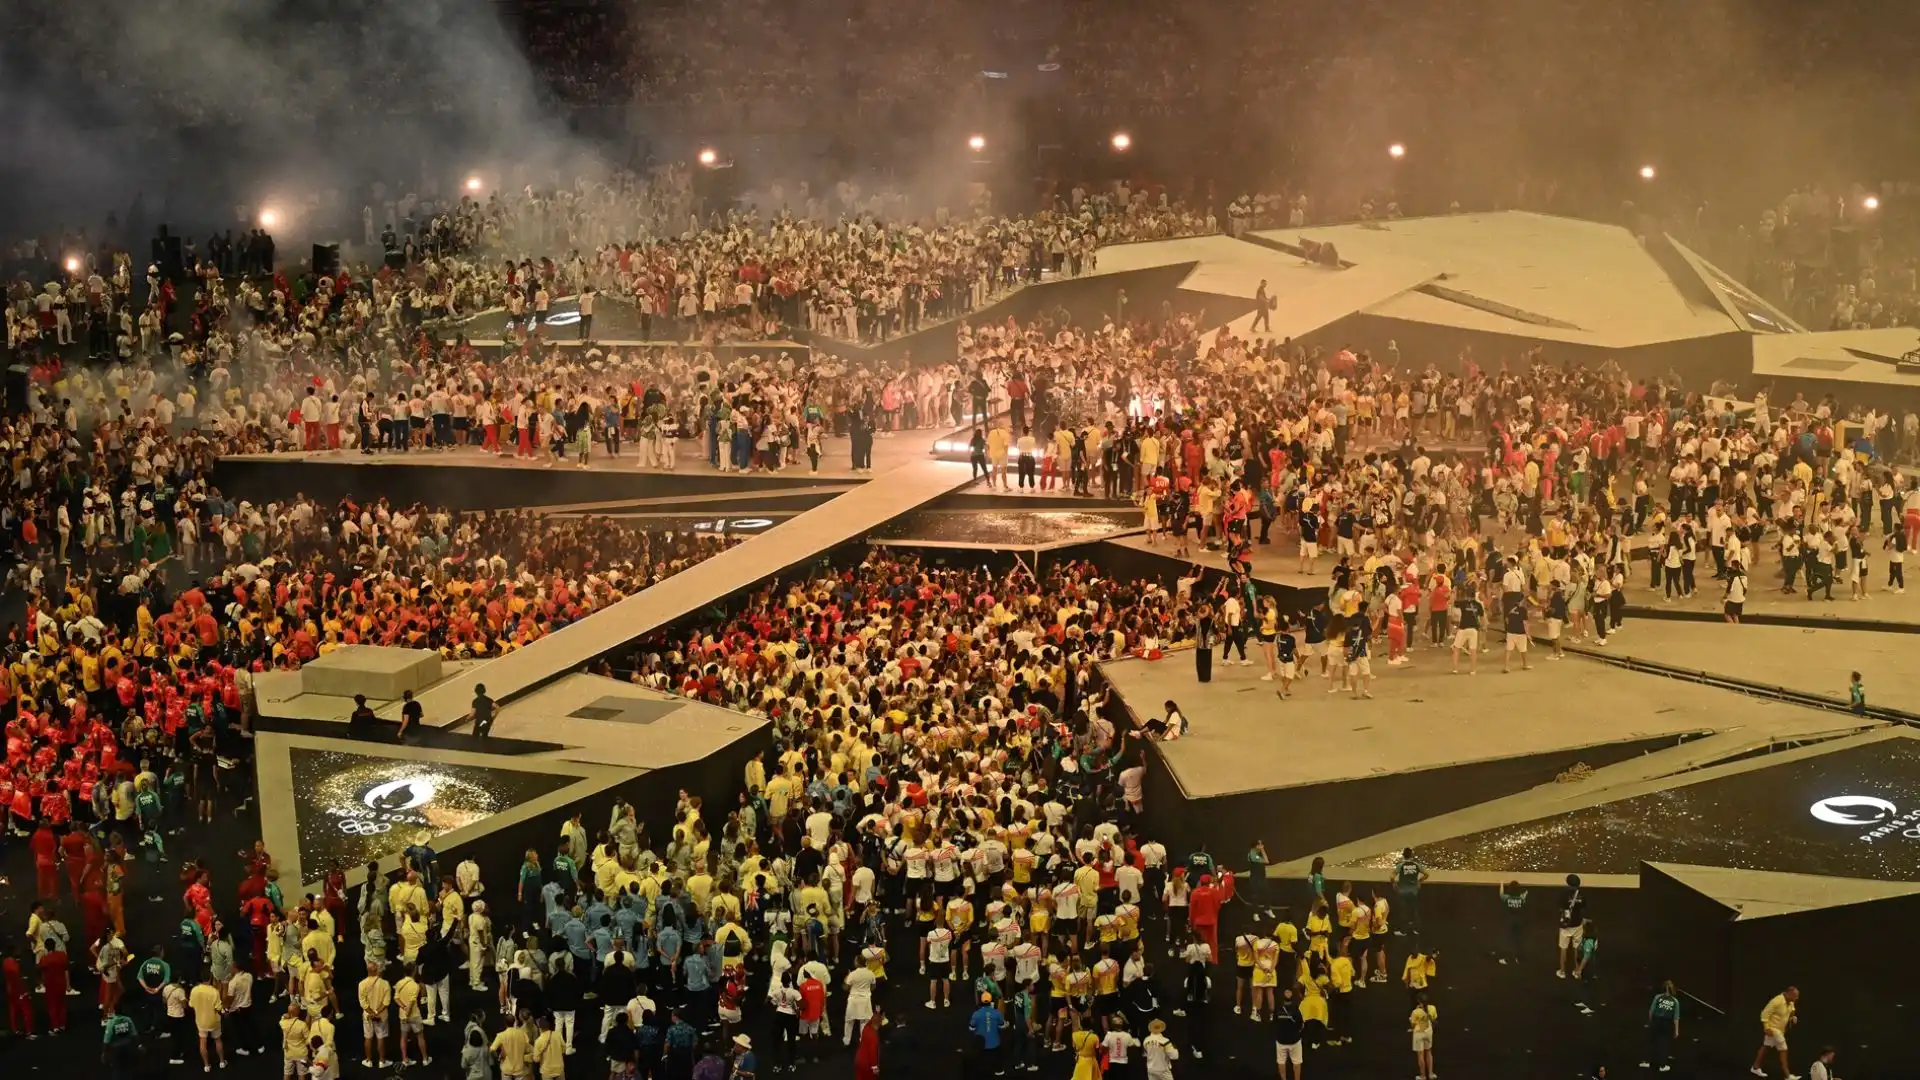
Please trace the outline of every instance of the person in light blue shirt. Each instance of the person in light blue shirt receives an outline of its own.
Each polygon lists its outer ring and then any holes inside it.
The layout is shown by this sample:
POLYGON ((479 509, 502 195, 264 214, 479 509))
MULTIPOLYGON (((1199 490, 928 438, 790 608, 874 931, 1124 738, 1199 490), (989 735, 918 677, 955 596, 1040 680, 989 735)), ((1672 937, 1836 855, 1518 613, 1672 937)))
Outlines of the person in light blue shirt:
POLYGON ((701 954, 696 954, 688 959, 683 966, 686 990, 692 994, 704 994, 711 985, 713 973, 701 954))
POLYGON ((670 921, 663 919, 662 925, 658 928, 655 938, 655 947, 663 965, 671 971, 676 969, 683 946, 683 941, 678 927, 670 921))
POLYGON ((626 939, 635 957, 637 971, 648 972, 653 967, 655 942, 646 924, 640 923, 635 925, 632 935, 626 939))
POLYGON ((589 946, 592 956, 597 962, 609 955, 612 951, 614 936, 611 915, 604 915, 601 920, 589 933, 589 946))
POLYGON ((540 893, 543 905, 543 910, 550 914, 560 906, 560 899, 565 891, 564 885, 556 881, 547 881, 541 888, 540 893))
POLYGON ((547 928, 550 935, 564 935, 566 925, 572 918, 571 910, 557 905, 547 908, 547 928))
POLYGON ((584 916, 590 928, 602 925, 604 919, 611 915, 611 909, 602 897, 595 896, 587 903, 584 916))
POLYGON ((592 953, 588 943, 589 932, 580 908, 576 907, 561 925, 560 934, 565 939, 569 952, 573 954, 576 961, 586 962, 592 960, 592 953))

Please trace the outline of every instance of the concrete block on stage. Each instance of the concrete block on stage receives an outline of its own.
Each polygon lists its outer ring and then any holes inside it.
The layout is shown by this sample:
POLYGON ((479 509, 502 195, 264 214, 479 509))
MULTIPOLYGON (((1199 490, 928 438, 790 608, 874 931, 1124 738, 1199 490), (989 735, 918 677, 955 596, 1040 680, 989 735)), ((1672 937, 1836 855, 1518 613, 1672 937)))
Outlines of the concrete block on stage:
POLYGON ((399 699, 405 691, 420 691, 442 679, 441 657, 436 651, 375 646, 351 645, 332 651, 303 666, 301 673, 301 693, 349 698, 362 693, 373 702, 399 699))

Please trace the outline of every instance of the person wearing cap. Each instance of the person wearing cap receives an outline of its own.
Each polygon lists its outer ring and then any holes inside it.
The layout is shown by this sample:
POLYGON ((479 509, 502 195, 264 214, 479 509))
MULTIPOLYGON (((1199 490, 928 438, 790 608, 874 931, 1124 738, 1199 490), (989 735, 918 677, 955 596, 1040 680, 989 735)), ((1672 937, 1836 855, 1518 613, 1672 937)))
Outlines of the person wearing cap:
POLYGON ((757 1072, 757 1056, 752 1048, 752 1041, 747 1034, 736 1034, 732 1040, 732 1062, 730 1080, 756 1080, 757 1072))
POLYGON ((1173 1073, 1173 1062, 1179 1059, 1180 1055, 1178 1048, 1166 1034, 1166 1022, 1158 1018, 1151 1020, 1148 1027, 1149 1035, 1141 1042, 1149 1080, 1171 1080, 1173 1073))
POLYGON ((990 1067, 995 1075, 1005 1075, 999 1060, 1002 1028, 1007 1024, 1001 1009, 996 1006, 991 993, 982 993, 979 997, 978 1006, 971 1015, 968 1024, 969 1029, 978 1040, 969 1046, 966 1074, 972 1076, 984 1075, 990 1067))

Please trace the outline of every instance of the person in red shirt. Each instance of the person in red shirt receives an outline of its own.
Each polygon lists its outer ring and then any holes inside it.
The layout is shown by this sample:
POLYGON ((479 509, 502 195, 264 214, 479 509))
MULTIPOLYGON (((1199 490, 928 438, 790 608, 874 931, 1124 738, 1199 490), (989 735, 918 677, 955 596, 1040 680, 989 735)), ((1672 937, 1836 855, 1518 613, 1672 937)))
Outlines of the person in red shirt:
POLYGON ((80 895, 82 879, 88 863, 89 838, 78 823, 69 822, 67 832, 59 839, 61 857, 65 865, 70 886, 76 897, 80 895))
POLYGON ((1217 928, 1219 912, 1224 897, 1212 874, 1203 874, 1198 885, 1192 889, 1188 899, 1190 925, 1195 939, 1205 942, 1216 959, 1220 956, 1217 941, 1217 928))
POLYGON ((37 896, 51 900, 57 897, 57 875, 58 843, 52 830, 43 823, 31 836, 29 844, 34 856, 37 896))
POLYGON ((42 955, 38 963, 48 1017, 50 1033, 60 1034, 67 1026, 68 968, 67 954, 63 950, 48 948, 42 955))
POLYGON ((802 979, 797 988, 800 994, 799 1016, 802 1031, 819 1031, 823 1029, 825 1017, 826 988, 817 978, 802 979))
POLYGON ((0 963, 0 974, 3 978, 8 1007, 9 1028, 13 1034, 34 1038, 34 1014, 30 992, 26 984, 19 960, 10 953, 0 963))

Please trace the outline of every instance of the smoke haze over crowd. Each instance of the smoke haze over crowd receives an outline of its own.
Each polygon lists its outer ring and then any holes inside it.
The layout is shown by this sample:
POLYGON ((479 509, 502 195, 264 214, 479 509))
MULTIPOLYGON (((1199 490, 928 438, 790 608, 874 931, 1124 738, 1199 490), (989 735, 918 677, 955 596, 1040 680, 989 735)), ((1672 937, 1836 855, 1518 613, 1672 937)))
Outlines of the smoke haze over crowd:
POLYGON ((15 37, 0 71, 0 115, 8 116, 9 146, 0 176, 18 196, 14 209, 86 223, 144 193, 149 212, 203 225, 240 226, 238 208, 272 203, 291 219, 326 192, 382 180, 412 186, 430 178, 448 189, 470 170, 579 173, 594 160, 539 103, 532 71, 493 3, 482 0, 350 0, 318 6, 282 0, 155 0, 147 2, 21 0, 10 16, 30 23, 30 38, 15 37))

